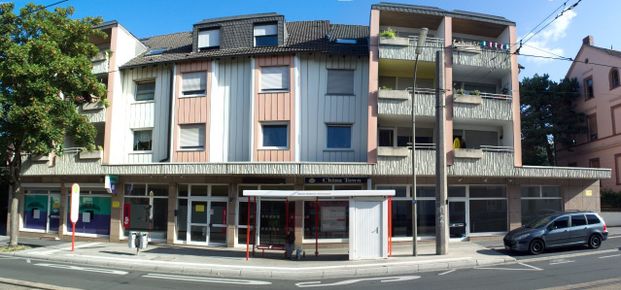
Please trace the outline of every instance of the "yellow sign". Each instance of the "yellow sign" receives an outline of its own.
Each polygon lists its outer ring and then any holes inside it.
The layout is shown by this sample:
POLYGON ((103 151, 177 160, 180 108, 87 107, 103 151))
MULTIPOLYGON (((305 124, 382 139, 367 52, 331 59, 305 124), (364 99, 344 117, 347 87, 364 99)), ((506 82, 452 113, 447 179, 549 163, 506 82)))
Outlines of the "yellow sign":
POLYGON ((200 204, 196 204, 198 205, 195 205, 195 212, 200 213, 205 212, 205 205, 200 204))
POLYGON ((115 208, 120 208, 120 202, 118 201, 113 201, 112 203, 112 207, 115 208))
POLYGON ((592 196, 592 190, 586 190, 585 192, 585 196, 592 196))

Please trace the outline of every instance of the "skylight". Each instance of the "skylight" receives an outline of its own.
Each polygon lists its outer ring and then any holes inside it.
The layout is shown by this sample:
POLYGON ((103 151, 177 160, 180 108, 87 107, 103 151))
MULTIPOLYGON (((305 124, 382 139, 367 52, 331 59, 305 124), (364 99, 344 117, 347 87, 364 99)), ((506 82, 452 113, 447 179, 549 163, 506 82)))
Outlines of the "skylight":
POLYGON ((338 44, 357 44, 357 40, 356 39, 342 38, 337 38, 335 42, 338 44))
POLYGON ((161 48, 155 48, 151 49, 145 53, 145 56, 148 56, 159 55, 166 51, 169 48, 163 47, 161 48))

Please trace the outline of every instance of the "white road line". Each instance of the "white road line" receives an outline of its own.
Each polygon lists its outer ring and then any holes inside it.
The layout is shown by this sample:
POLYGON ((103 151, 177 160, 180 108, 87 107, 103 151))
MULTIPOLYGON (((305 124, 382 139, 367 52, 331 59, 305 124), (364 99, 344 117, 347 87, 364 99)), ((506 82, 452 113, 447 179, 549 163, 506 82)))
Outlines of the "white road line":
POLYGON ((255 286, 262 285, 271 285, 272 283, 268 281, 251 280, 233 279, 220 278, 210 277, 188 276, 177 275, 173 275, 154 273, 149 273, 141 277, 146 278, 172 280, 208 283, 230 284, 241 285, 251 285, 255 286))
POLYGON ((58 264, 41 263, 33 264, 33 265, 38 266, 69 270, 100 273, 106 274, 119 275, 126 275, 129 273, 125 271, 124 271, 100 268, 83 267, 70 265, 58 264))
POLYGON ((621 254, 614 254, 616 255, 611 255, 598 257, 598 258, 603 259, 608 258, 617 257, 621 256, 621 254))
POLYGON ((453 270, 449 270, 438 274, 440 276, 442 276, 453 272, 457 270, 455 269, 451 269, 453 270))
POLYGON ((609 236, 608 239, 612 239, 621 238, 621 235, 618 235, 614 236, 609 236))
POLYGON ((419 276, 393 276, 389 277, 381 277, 365 278, 345 280, 331 283, 327 283, 323 284, 319 281, 298 282, 295 285, 300 288, 323 287, 328 287, 349 285, 361 282, 372 281, 379 281, 382 283, 400 282, 418 279, 421 277, 419 276))
POLYGON ((475 267, 475 269, 486 270, 492 270, 511 271, 543 271, 543 269, 527 264, 518 262, 517 264, 528 268, 516 268, 496 267, 475 267))
POLYGON ((561 264, 572 263, 576 261, 566 260, 559 260, 561 261, 550 262, 549 265, 556 265, 561 264))
POLYGON ((525 266, 537 271, 542 271, 544 270, 540 268, 535 266, 520 262, 517 263, 523 266, 525 266))

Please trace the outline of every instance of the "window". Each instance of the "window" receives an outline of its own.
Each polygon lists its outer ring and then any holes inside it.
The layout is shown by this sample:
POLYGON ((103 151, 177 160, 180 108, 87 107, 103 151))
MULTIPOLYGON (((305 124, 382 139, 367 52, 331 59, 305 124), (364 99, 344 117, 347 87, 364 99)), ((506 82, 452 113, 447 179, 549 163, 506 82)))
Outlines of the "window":
POLYGON ((261 91, 285 91, 289 89, 289 66, 276 66, 272 67, 261 67, 261 91))
POLYGON ((218 29, 206 29, 204 30, 199 30, 198 35, 198 46, 199 50, 203 48, 210 48, 219 47, 220 34, 220 30, 218 29))
POLYGON ((327 86, 327 94, 332 95, 354 95, 354 70, 338 70, 328 69, 327 86))
POLYGON ((144 81, 136 82, 136 86, 135 101, 145 101, 154 100, 155 86, 155 80, 146 80, 148 81, 144 81))
POLYGON ((592 141, 597 140, 598 136, 597 121, 596 114, 592 114, 587 116, 587 125, 588 137, 588 141, 592 141))
POLYGON ((206 93, 206 72, 193 72, 189 73, 182 73, 182 96, 204 96, 206 93))
POLYGON ((609 80, 610 88, 611 90, 620 86, 620 82, 618 68, 612 68, 610 71, 609 76, 609 80))
POLYGON ((392 147, 394 146, 394 129, 379 129, 379 146, 383 146, 392 147))
POLYGON ((334 149, 347 149, 351 148, 351 133, 352 125, 327 125, 327 148, 334 149))
POLYGON ((135 130, 134 133, 133 151, 150 151, 152 148, 152 130, 135 130))
POLYGON ((264 24, 262 25, 254 25, 254 37, 255 47, 270 46, 278 46, 277 24, 264 24))
POLYGON ((521 208, 522 224, 527 224, 541 217, 549 214, 561 212, 562 210, 562 200, 560 187, 556 186, 540 186, 525 186, 521 187, 521 208))
POLYGON ((570 162, 569 164, 568 162, 568 167, 578 167, 577 162, 570 162))
POLYGON ((599 158, 594 158, 589 160, 589 167, 592 168, 600 168, 600 162, 599 158))
POLYGON ((554 229, 558 229, 567 228, 569 225, 569 217, 565 216, 557 219, 553 222, 552 228, 554 229))
POLYGON ((571 218, 571 223, 572 227, 581 226, 583 226, 587 224, 587 221, 584 215, 572 215, 571 218))
POLYGON ((357 44, 357 39, 343 38, 338 38, 334 41, 338 44, 357 44))
POLYGON ((179 148, 182 149, 204 149, 205 145, 205 124, 193 124, 191 125, 180 125, 179 148))
POLYGON ((588 78, 584 79, 584 90, 585 100, 588 100, 594 97, 593 82, 592 76, 588 78))
POLYGON ((284 148, 288 147, 288 124, 262 124, 262 134, 263 138, 262 142, 262 146, 269 148, 269 147, 284 148))
POLYGON ((587 214, 586 216, 588 224, 597 224, 601 223, 600 219, 596 216, 592 214, 587 214))

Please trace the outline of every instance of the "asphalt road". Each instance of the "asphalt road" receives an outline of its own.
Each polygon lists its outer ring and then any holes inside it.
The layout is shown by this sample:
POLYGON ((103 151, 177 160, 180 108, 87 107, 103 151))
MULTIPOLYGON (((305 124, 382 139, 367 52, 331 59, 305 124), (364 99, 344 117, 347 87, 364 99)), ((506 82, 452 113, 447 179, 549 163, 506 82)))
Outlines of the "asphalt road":
POLYGON ((400 289, 533 289, 548 288, 583 289, 603 287, 621 289, 621 237, 607 240, 599 250, 590 250, 583 247, 577 247, 549 252, 538 256, 517 255, 519 263, 497 266, 439 272, 432 272, 386 277, 335 279, 316 281, 291 281, 260 279, 235 279, 212 277, 196 277, 172 274, 152 273, 95 267, 85 267, 32 259, 25 259, 6 256, 0 256, 0 277, 83 289, 217 289, 299 289, 303 288, 330 289, 364 289, 375 290, 379 287, 389 287, 393 290, 400 289))

